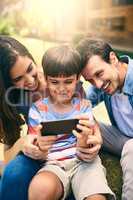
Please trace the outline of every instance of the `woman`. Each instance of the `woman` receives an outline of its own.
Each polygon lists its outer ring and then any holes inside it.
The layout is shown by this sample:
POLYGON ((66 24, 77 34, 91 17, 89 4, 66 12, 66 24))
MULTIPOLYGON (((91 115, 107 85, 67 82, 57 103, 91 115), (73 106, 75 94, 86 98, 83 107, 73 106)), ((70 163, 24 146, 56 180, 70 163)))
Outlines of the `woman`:
MULTIPOLYGON (((0 141, 4 143, 4 155, 6 163, 16 156, 16 158, 10 162, 5 171, 2 177, 1 192, 1 199, 27 199, 27 194, 28 184, 32 177, 40 167, 41 162, 39 161, 45 159, 46 154, 40 151, 37 146, 34 145, 35 136, 28 136, 20 137, 21 125, 24 124, 24 120, 21 116, 20 113, 24 115, 26 120, 27 113, 31 102, 36 99, 45 96, 46 86, 45 81, 43 75, 37 71, 37 67, 35 62, 31 55, 25 47, 15 39, 1 35, 0 40, 0 141), (17 190, 17 186, 21 185, 21 190, 17 190)), ((51 143, 55 140, 55 137, 51 137, 48 142, 51 143)))
MULTIPOLYGON (((0 131, 0 141, 4 143, 4 154, 6 163, 12 160, 7 166, 2 176, 1 190, 0 199, 5 200, 13 199, 16 200, 27 200, 28 188, 29 184, 32 178, 41 167, 41 160, 45 160, 47 154, 48 148, 56 141, 56 136, 45 136, 44 139, 46 145, 45 152, 40 151, 34 143, 36 136, 27 135, 20 138, 20 133, 21 129, 20 126, 24 123, 24 119, 21 117, 20 113, 24 115, 25 119, 26 119, 29 107, 32 102, 46 95, 46 86, 45 82, 44 77, 41 73, 37 71, 37 67, 34 60, 31 55, 28 51, 21 43, 14 39, 6 36, 1 36, 0 39, 0 131)), ((88 160, 96 155, 101 145, 101 139, 99 129, 94 139, 95 146, 94 150, 92 149, 90 154, 88 149, 79 148, 79 157, 84 160, 88 160)), ((85 119, 82 123, 87 126, 89 126, 85 119)))

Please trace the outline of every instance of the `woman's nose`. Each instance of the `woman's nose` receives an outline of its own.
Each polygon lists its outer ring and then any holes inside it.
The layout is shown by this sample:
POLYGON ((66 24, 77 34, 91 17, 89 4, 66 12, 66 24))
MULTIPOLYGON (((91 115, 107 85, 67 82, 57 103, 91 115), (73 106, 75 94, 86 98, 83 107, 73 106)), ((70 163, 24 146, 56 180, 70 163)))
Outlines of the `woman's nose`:
POLYGON ((35 79, 34 77, 30 75, 26 75, 25 78, 25 85, 32 85, 34 83, 35 79))

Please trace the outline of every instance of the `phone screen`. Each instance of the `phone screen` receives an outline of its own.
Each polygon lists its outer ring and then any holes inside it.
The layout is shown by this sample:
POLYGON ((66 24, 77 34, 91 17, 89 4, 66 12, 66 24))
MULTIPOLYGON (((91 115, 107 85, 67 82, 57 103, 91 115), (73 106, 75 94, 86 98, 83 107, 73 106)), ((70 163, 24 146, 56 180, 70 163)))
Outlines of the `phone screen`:
POLYGON ((77 119, 67 119, 69 120, 65 120, 51 121, 44 122, 40 123, 42 124, 42 130, 41 134, 44 136, 49 135, 54 135, 67 134, 71 134, 73 129, 77 130, 76 125, 78 124, 79 120, 77 119))

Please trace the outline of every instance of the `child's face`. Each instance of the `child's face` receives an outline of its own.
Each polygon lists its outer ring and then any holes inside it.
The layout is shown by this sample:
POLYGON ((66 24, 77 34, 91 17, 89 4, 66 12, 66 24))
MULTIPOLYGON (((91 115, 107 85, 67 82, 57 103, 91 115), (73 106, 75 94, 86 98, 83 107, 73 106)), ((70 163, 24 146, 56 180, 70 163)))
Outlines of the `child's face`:
POLYGON ((76 87, 76 85, 78 81, 77 75, 75 74, 73 75, 68 77, 62 76, 57 77, 47 76, 47 84, 49 91, 51 97, 54 102, 59 103, 69 103, 71 100, 73 95, 74 95, 76 87))

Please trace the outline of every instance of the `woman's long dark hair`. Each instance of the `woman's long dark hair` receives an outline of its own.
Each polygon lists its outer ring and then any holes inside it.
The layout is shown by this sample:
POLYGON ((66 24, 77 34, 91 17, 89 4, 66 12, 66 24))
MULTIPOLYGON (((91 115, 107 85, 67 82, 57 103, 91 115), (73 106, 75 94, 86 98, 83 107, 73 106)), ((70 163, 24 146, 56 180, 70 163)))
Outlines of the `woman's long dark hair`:
MULTIPOLYGON (((10 71, 16 62, 18 58, 18 56, 27 56, 34 61, 33 57, 31 55, 25 47, 24 45, 23 45, 15 39, 11 37, 5 36, 0 36, 0 142, 7 144, 11 146, 13 145, 20 136, 21 125, 24 124, 24 121, 18 112, 16 106, 13 106, 7 102, 6 97, 6 93, 13 85, 10 76, 10 71)), ((17 90, 14 89, 9 97, 11 102, 13 103, 18 101, 20 90, 16 89, 17 90)))
POLYGON ((21 126, 24 122, 20 115, 17 111, 15 107, 10 107, 12 106, 8 105, 5 99, 6 88, 5 90, 4 85, 2 78, 1 73, 0 71, 0 142, 10 145, 13 145, 16 140, 20 137, 21 126))

